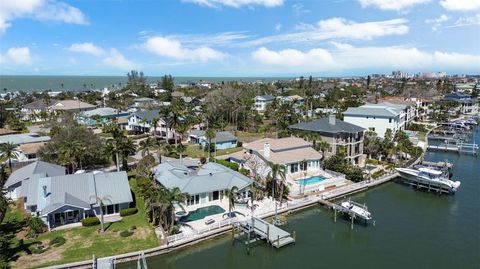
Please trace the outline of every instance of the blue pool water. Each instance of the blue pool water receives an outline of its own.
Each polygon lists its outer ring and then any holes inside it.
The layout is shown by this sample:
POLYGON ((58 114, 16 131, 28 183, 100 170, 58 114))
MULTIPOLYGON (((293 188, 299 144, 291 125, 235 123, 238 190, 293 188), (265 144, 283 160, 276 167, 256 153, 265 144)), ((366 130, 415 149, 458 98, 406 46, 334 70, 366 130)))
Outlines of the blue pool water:
POLYGON ((188 222, 202 219, 208 216, 223 213, 226 211, 221 207, 217 205, 214 205, 210 206, 202 207, 190 212, 187 216, 184 216, 179 219, 180 222, 188 222))
POLYGON ((314 176, 312 177, 307 178, 299 180, 298 179, 298 184, 303 186, 323 181, 326 179, 320 176, 314 176))

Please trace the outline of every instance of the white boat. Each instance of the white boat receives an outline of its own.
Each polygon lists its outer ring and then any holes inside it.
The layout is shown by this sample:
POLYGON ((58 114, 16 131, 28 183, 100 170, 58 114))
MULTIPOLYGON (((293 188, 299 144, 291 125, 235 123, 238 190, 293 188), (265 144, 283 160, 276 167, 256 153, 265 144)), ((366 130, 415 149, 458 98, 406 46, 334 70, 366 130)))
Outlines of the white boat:
POLYGON ((372 218, 371 213, 370 213, 365 205, 362 205, 349 200, 350 201, 345 201, 340 204, 344 211, 346 212, 355 214, 355 216, 359 217, 365 220, 372 220, 372 218))
POLYGON ((399 173, 401 177, 410 182, 414 183, 413 185, 420 187, 426 188, 443 192, 452 193, 452 194, 456 192, 461 183, 460 181, 454 181, 450 180, 448 174, 438 170, 430 168, 422 167, 417 169, 403 168, 395 168, 399 173))

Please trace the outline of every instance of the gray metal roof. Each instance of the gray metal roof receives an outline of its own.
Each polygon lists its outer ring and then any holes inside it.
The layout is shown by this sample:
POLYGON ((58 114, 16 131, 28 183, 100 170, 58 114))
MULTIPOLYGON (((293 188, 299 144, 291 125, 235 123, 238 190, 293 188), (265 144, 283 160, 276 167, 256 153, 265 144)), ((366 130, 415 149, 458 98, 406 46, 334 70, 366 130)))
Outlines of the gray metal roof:
POLYGON ((14 171, 10 176, 3 187, 7 188, 21 181, 29 178, 36 174, 42 174, 48 176, 52 176, 65 175, 65 167, 41 161, 37 161, 14 171))
MULTIPOLYGON (((239 139, 231 133, 227 131, 219 131, 221 132, 216 132, 216 137, 211 141, 215 143, 220 143, 232 141, 236 141, 239 139)), ((201 130, 192 130, 190 133, 191 136, 201 137, 206 140, 208 140, 204 137, 205 135, 205 131, 201 130)))
POLYGON ((399 115, 400 114, 399 110, 392 107, 384 106, 364 105, 366 106, 356 107, 349 107, 343 114, 346 116, 370 116, 377 117, 375 116, 382 117, 395 117, 399 115))
POLYGON ((256 99, 261 99, 266 101, 270 101, 275 99, 275 96, 271 95, 259 95, 261 96, 256 96, 256 99))
POLYGON ((333 134, 340 133, 356 133, 364 131, 365 129, 356 125, 336 119, 334 124, 330 124, 328 116, 327 118, 323 118, 319 119, 309 122, 304 122, 295 124, 290 126, 289 128, 292 129, 308 131, 323 133, 333 134))
POLYGON ((95 115, 98 115, 103 117, 114 116, 120 114, 127 114, 128 112, 118 110, 113 108, 108 107, 105 107, 101 108, 97 108, 92 110, 86 111, 85 111, 81 114, 87 117, 91 117, 95 115))
POLYGON ((134 115, 135 115, 142 119, 146 119, 147 121, 152 122, 154 118, 155 118, 159 119, 160 117, 159 110, 141 110, 135 112, 131 114, 134 115))
POLYGON ((154 168, 155 178, 160 184, 169 189, 177 187, 183 192, 191 195, 220 190, 230 189, 234 186, 241 190, 253 183, 251 179, 222 165, 215 163, 208 163, 200 167, 196 170, 190 169, 185 166, 179 164, 175 161, 170 161, 160 164, 154 168))
POLYGON ((48 136, 39 136, 38 134, 34 133, 22 133, 20 134, 15 134, 0 136, 0 144, 6 143, 21 144, 44 142, 50 141, 52 139, 48 136))
POLYGON ((126 171, 121 171, 119 172, 103 173, 99 173, 94 175, 97 196, 102 197, 107 197, 111 203, 116 204, 128 202, 134 201, 133 200, 128 182, 128 177, 126 171))

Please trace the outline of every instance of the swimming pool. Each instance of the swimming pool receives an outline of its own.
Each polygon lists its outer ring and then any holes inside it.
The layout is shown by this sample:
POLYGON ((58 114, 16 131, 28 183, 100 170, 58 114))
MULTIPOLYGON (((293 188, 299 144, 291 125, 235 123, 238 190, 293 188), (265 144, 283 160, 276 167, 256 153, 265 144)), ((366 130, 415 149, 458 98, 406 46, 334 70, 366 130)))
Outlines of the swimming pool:
POLYGON ((320 176, 314 176, 312 177, 311 177, 303 179, 297 181, 299 185, 301 185, 303 186, 315 183, 320 182, 324 180, 325 180, 325 178, 320 176))
POLYGON ((180 222, 188 222, 202 219, 208 216, 223 213, 226 211, 221 207, 217 205, 214 205, 210 206, 202 207, 190 212, 187 216, 184 216, 179 219, 180 222))

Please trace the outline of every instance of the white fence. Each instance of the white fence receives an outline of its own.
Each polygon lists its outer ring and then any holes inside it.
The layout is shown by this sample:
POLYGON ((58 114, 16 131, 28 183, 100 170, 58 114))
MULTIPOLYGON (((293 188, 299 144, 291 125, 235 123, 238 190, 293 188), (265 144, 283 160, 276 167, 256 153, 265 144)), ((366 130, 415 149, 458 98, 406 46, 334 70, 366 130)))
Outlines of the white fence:
POLYGON ((168 244, 179 241, 184 240, 188 240, 193 239, 193 238, 202 236, 202 234, 227 226, 232 225, 237 222, 240 221, 236 218, 228 218, 230 219, 223 220, 217 223, 214 223, 202 229, 197 230, 193 229, 193 233, 189 234, 181 233, 172 235, 167 237, 167 242, 168 244))

